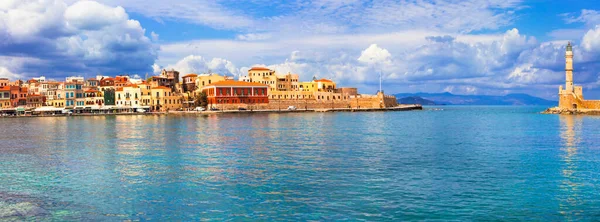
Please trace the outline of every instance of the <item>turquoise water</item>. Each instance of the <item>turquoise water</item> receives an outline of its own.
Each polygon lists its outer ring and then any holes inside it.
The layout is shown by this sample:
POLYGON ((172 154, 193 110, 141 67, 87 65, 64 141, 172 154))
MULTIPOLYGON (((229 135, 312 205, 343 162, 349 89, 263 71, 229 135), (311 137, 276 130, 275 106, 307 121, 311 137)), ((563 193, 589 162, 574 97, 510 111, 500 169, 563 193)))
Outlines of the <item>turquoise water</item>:
POLYGON ((39 206, 48 211, 34 219, 45 220, 128 220, 185 221, 206 219, 211 220, 387 220, 543 220, 592 220, 600 218, 600 117, 544 115, 537 113, 545 107, 432 107, 422 111, 374 113, 319 113, 189 116, 125 116, 0 119, 0 200, 4 205, 25 202, 39 206))

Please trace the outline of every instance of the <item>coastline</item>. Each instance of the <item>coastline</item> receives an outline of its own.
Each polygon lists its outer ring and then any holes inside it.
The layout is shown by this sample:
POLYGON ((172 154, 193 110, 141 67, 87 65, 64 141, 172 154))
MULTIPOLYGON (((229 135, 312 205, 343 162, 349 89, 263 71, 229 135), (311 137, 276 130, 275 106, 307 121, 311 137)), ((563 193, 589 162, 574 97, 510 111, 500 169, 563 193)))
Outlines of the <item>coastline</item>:
POLYGON ((208 111, 180 111, 158 112, 150 112, 140 113, 136 112, 126 113, 100 113, 96 114, 92 113, 86 113, 78 114, 74 113, 69 115, 65 114, 53 115, 32 115, 10 116, 0 116, 0 118, 24 118, 47 117, 65 117, 76 116, 80 117, 93 116, 111 116, 134 115, 200 115, 223 114, 247 114, 270 113, 299 113, 332 112, 379 112, 402 111, 422 110, 423 109, 422 105, 415 104, 399 105, 394 107, 380 108, 341 108, 319 109, 305 109, 289 110, 285 109, 249 110, 230 110, 208 111))

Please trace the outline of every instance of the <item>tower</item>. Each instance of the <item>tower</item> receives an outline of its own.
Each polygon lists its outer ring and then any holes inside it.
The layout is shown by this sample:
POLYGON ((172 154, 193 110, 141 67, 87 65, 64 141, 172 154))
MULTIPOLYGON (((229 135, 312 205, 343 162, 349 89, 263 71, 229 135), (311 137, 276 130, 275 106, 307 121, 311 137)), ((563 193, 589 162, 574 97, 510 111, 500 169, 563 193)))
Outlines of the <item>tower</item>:
POLYGON ((566 74, 566 91, 569 92, 574 92, 573 81, 573 55, 572 46, 570 42, 569 42, 566 48, 565 56, 566 60, 566 70, 565 68, 566 74))

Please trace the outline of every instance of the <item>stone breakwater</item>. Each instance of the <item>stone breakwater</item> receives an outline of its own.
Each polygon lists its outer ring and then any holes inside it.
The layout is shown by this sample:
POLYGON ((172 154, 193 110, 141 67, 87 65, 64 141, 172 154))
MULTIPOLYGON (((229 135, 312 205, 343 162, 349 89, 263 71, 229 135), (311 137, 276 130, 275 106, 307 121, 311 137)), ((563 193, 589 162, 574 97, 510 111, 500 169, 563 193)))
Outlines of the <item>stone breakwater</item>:
POLYGON ((572 115, 600 115, 600 110, 596 109, 566 109, 557 107, 553 107, 546 110, 541 113, 546 114, 553 114, 572 115))

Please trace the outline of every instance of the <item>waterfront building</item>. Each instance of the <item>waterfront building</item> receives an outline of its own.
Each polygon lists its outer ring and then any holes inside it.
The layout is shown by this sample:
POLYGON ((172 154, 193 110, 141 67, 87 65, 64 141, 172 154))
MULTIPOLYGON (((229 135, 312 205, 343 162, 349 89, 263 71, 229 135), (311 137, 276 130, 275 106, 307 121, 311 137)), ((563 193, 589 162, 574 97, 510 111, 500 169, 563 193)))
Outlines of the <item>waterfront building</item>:
POLYGON ((11 92, 11 103, 12 107, 26 106, 26 101, 28 90, 27 88, 18 86, 10 86, 11 92))
POLYGON ((150 109, 154 111, 162 111, 162 112, 166 111, 179 110, 182 106, 182 97, 178 94, 172 91, 171 88, 164 86, 151 87, 152 103, 150 109))
POLYGON ((26 107, 29 108, 38 108, 44 106, 46 97, 42 95, 38 94, 31 94, 27 95, 26 103, 26 107))
POLYGON ((83 87, 84 83, 82 82, 67 82, 69 83, 65 83, 64 91, 65 97, 65 107, 72 108, 76 108, 83 109, 81 108, 85 106, 85 100, 83 92, 83 87))
POLYGON ((248 75, 240 78, 240 81, 258 83, 265 84, 269 86, 270 91, 297 91, 299 88, 299 77, 297 74, 293 74, 289 73, 284 75, 279 75, 273 70, 267 68, 261 67, 253 67, 248 71, 248 75))
POLYGON ((138 84, 138 86, 140 89, 141 96, 140 99, 140 103, 142 106, 149 107, 152 105, 152 92, 151 88, 152 88, 150 84, 144 81, 140 84, 138 84))
POLYGON ((70 77, 66 77, 66 83, 80 82, 84 82, 84 80, 85 82, 84 77, 78 76, 72 76, 70 77))
POLYGON ((116 96, 116 105, 119 107, 137 107, 141 106, 140 102, 141 94, 141 90, 139 86, 137 85, 129 85, 121 88, 117 88, 115 92, 116 96))
POLYGON ((33 81, 38 82, 44 82, 46 81, 46 77, 44 76, 39 76, 41 77, 33 78, 32 79, 33 81))
POLYGON ((57 96, 58 91, 63 89, 62 88, 64 87, 64 83, 53 81, 47 81, 49 82, 44 82, 40 83, 41 85, 41 89, 40 94, 44 96, 46 96, 46 103, 53 103, 54 99, 58 99, 57 96))
POLYGON ((24 83, 23 81, 19 79, 20 80, 15 80, 15 81, 10 83, 11 86, 17 86, 22 87, 24 83))
POLYGON ((182 77, 183 83, 183 91, 184 93, 196 91, 196 80, 198 76, 197 74, 188 74, 182 77))
POLYGON ((7 85, 0 86, 0 107, 1 109, 10 108, 12 107, 11 100, 11 87, 10 87, 7 82, 7 85))
POLYGON ((102 91, 101 91, 96 88, 89 88, 84 91, 85 103, 84 105, 87 107, 94 106, 98 107, 104 105, 104 97, 102 91))
POLYGON ((170 88, 173 92, 181 92, 181 89, 179 83, 179 72, 172 69, 172 70, 168 71, 163 69, 160 75, 158 76, 152 76, 151 81, 151 86, 153 87, 157 87, 162 86, 170 88))
POLYGON ((93 78, 89 78, 91 79, 86 80, 86 82, 85 86, 88 87, 99 87, 100 85, 100 80, 93 78))
POLYGON ((582 86, 575 86, 573 82, 573 50, 570 41, 566 47, 565 58, 566 65, 565 66, 565 88, 561 85, 559 88, 559 109, 564 110, 571 111, 575 111, 582 110, 580 111, 593 110, 600 110, 600 100, 585 100, 583 94, 582 86))
POLYGON ((115 80, 116 79, 108 77, 110 78, 102 78, 100 81, 100 87, 101 89, 110 88, 114 88, 115 84, 115 80))
POLYGON ((234 80, 233 77, 221 75, 214 73, 210 73, 208 74, 201 74, 196 77, 196 82, 197 90, 199 90, 203 87, 217 82, 229 80, 234 80))
POLYGON ((269 90, 269 86, 265 84, 250 82, 228 80, 226 81, 221 81, 204 86, 201 91, 207 94, 209 107, 213 107, 223 109, 228 109, 251 106, 255 105, 268 104, 269 100, 268 96, 269 90))
POLYGON ((10 84, 10 80, 7 78, 0 78, 0 87, 9 86, 10 84))
POLYGON ((131 84, 129 76, 116 76, 114 82, 114 87, 117 88, 124 87, 131 84))

